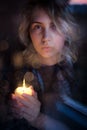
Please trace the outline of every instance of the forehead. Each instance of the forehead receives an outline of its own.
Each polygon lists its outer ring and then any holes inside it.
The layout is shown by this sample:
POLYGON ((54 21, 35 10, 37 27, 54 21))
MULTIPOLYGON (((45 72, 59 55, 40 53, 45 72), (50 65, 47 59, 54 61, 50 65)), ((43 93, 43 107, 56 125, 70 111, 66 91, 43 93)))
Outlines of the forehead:
POLYGON ((31 19, 32 21, 37 20, 43 19, 44 21, 44 18, 47 19, 51 20, 50 19, 50 18, 47 12, 43 9, 38 9, 38 8, 34 10, 32 14, 32 18, 31 19))

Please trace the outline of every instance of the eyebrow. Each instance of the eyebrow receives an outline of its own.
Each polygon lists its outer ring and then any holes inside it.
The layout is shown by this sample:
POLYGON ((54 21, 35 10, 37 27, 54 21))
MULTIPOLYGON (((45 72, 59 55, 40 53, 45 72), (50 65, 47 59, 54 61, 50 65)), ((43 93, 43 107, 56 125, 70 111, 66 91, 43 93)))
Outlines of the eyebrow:
POLYGON ((31 24, 37 23, 38 24, 43 24, 41 22, 33 21, 32 20, 31 24))

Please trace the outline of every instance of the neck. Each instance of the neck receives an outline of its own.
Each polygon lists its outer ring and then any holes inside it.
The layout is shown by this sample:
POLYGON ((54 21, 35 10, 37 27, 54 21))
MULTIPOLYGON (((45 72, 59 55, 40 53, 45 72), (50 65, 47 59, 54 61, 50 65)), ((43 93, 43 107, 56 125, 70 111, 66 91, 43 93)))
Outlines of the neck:
POLYGON ((45 58, 42 58, 40 55, 39 60, 40 58, 40 63, 44 65, 50 65, 48 66, 53 65, 57 63, 58 63, 59 59, 58 61, 58 57, 45 58))

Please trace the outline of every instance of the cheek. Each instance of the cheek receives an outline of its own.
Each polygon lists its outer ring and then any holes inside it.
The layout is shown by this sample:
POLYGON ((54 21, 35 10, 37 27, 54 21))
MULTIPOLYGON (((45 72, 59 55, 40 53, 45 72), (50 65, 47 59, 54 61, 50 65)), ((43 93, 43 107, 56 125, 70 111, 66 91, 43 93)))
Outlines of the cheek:
POLYGON ((59 38, 57 39, 56 40, 56 48, 61 51, 63 49, 65 40, 64 38, 59 38))
POLYGON ((30 37, 33 44, 35 44, 39 43, 39 39, 40 39, 38 35, 34 34, 31 34, 30 32, 30 37))
POLYGON ((62 53, 64 45, 62 44, 57 44, 56 49, 55 47, 56 52, 61 53, 62 53))
POLYGON ((37 36, 35 34, 31 34, 30 32, 30 37, 34 48, 35 50, 39 50, 37 48, 39 47, 38 43, 39 43, 38 39, 39 40, 37 36))

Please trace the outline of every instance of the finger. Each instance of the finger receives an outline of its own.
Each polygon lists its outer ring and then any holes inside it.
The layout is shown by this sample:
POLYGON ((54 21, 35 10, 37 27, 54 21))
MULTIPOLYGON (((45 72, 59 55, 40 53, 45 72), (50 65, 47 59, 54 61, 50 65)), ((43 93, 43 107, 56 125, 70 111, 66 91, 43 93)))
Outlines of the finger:
POLYGON ((17 98, 18 103, 19 103, 26 107, 30 107, 36 103, 32 102, 34 101, 26 100, 26 98, 20 99, 22 98, 17 98))
POLYGON ((12 93, 11 96, 14 100, 15 97, 15 94, 12 93))
POLYGON ((16 100, 15 94, 11 94, 12 99, 15 100, 16 100))
POLYGON ((23 93, 21 96, 26 99, 30 101, 37 100, 38 100, 37 95, 36 91, 35 93, 34 91, 35 95, 33 96, 23 93))
POLYGON ((37 91, 36 93, 34 90, 32 95, 36 98, 37 98, 37 91))
POLYGON ((27 114, 24 112, 23 112, 21 116, 22 117, 26 119, 26 120, 30 122, 33 121, 33 117, 31 115, 27 114))
POLYGON ((31 121, 35 120, 35 119, 38 115, 39 114, 35 112, 37 111, 32 111, 32 108, 30 112, 28 108, 23 108, 21 113, 21 117, 23 117, 29 121, 31 121))
POLYGON ((19 100, 17 96, 14 94, 12 94, 12 103, 10 105, 13 107, 18 108, 16 107, 21 107, 22 105, 19 100))
POLYGON ((28 107, 28 111, 35 110, 33 109, 37 110, 35 109, 40 108, 41 104, 40 102, 36 100, 31 102, 29 101, 24 100, 26 99, 23 100, 19 99, 19 102, 23 105, 21 106, 27 109, 28 107))
POLYGON ((37 94, 33 88, 32 84, 31 86, 28 87, 32 90, 32 94, 31 95, 35 97, 36 98, 37 98, 37 94))
POLYGON ((19 106, 23 105, 24 106, 32 109, 38 106, 40 107, 40 101, 32 96, 31 96, 27 94, 22 94, 22 95, 18 97, 17 95, 16 97, 18 104, 22 104, 19 106))
POLYGON ((39 100, 32 96, 25 94, 21 95, 23 96, 23 100, 21 101, 25 100, 23 101, 27 102, 32 105, 32 104, 36 105, 39 101, 39 100))

